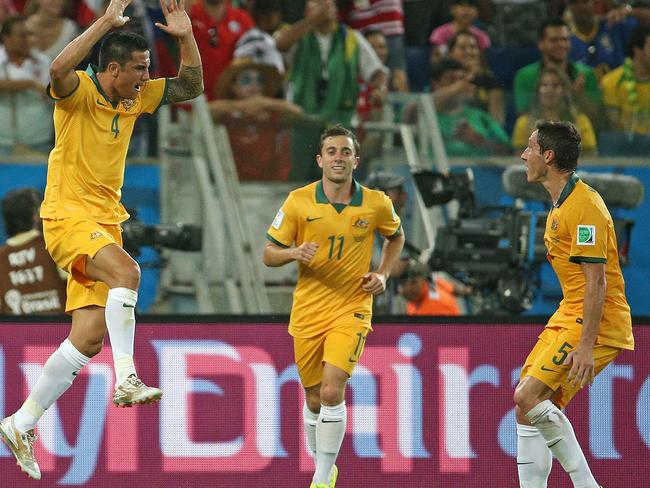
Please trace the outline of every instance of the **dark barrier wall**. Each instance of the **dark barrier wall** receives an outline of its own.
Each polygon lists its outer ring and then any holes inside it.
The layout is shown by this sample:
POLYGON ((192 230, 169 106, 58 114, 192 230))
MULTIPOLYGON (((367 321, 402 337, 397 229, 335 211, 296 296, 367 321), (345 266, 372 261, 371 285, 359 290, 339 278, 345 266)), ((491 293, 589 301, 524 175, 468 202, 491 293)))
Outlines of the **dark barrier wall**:
MULTIPOLYGON (((138 371, 144 380, 161 386, 165 393, 160 405, 118 410, 110 404, 114 378, 110 348, 106 347, 81 374, 63 399, 46 413, 38 427, 37 455, 43 472, 42 488, 73 485, 100 488, 132 486, 234 488, 260 486, 303 488, 309 486, 312 464, 304 446, 301 416, 302 396, 292 358, 292 345, 284 323, 177 323, 139 323, 136 346, 138 371)), ((533 344, 542 325, 518 324, 405 324, 379 323, 369 338, 362 359, 350 383, 348 395, 348 431, 338 463, 341 473, 337 487, 418 488, 432 487, 499 488, 518 487, 515 460, 516 442, 512 396, 520 365, 533 344)), ((567 410, 597 478, 605 487, 646 488, 650 486, 650 326, 635 326, 637 352, 623 352, 587 391, 580 393, 567 410)), ((14 412, 37 377, 46 359, 68 332, 67 324, 0 323, 0 413, 14 412)), ((0 488, 24 488, 28 483, 4 445, 0 446, 0 488)), ((570 481, 556 463, 549 487, 570 487, 570 481)))

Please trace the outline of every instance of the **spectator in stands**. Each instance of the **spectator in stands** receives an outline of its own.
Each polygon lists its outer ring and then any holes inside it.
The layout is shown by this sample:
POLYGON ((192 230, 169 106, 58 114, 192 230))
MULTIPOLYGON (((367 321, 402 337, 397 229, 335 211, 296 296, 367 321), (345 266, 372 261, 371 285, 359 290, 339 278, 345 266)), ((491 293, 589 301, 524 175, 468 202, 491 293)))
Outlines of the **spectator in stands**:
POLYGON ((430 37, 430 42, 432 46, 431 57, 432 62, 435 62, 447 53, 447 47, 450 40, 457 32, 468 30, 476 36, 481 50, 489 48, 491 44, 489 35, 481 29, 473 25, 478 16, 477 0, 453 0, 451 3, 451 14, 453 18, 452 22, 447 23, 440 26, 433 30, 430 37))
POLYGON ((255 23, 255 27, 263 32, 271 35, 274 34, 283 23, 283 19, 282 0, 254 0, 247 8, 247 10, 251 15, 255 23))
POLYGON ((8 155, 33 152, 45 154, 52 148, 53 136, 52 104, 46 97, 45 90, 49 77, 49 59, 43 54, 31 48, 31 38, 24 16, 12 16, 3 22, 0 37, 2 44, 0 48, 0 154, 8 155))
POLYGON ((462 285, 457 286, 452 282, 438 275, 433 276, 427 265, 416 261, 411 261, 406 269, 399 282, 399 293, 406 301, 406 315, 423 315, 456 316, 461 315, 461 309, 456 295, 462 291, 465 295, 470 289, 462 285))
POLYGON ((449 42, 448 47, 449 57, 458 60, 473 76, 473 82, 478 87, 477 96, 469 103, 489 113, 496 120, 503 125, 505 121, 505 110, 504 93, 500 83, 494 74, 489 69, 479 45, 478 39, 471 31, 463 30, 456 33, 449 42))
POLYGON ((205 93, 208 100, 213 100, 216 95, 215 91, 218 79, 221 74, 228 66, 233 57, 235 47, 238 40, 243 34, 254 26, 253 20, 245 10, 232 7, 227 0, 198 0, 192 7, 189 14, 192 21, 194 34, 202 57, 205 93))
POLYGON ((650 28, 639 24, 632 35, 629 46, 629 57, 625 61, 623 65, 605 75, 601 81, 607 115, 612 129, 623 132, 631 138, 635 135, 650 136, 650 28))
POLYGON ((276 35, 277 47, 284 52, 289 72, 289 99, 304 109, 306 115, 319 118, 322 123, 303 125, 292 134, 293 162, 292 178, 306 180, 315 177, 316 166, 306 163, 312 160, 316 150, 314 143, 323 129, 323 124, 340 124, 350 126, 357 107, 361 79, 367 81, 371 90, 385 93, 388 70, 381 62, 368 42, 361 33, 338 22, 335 0, 309 0, 306 7, 305 18, 279 31, 276 35))
POLYGON ((474 76, 459 62, 450 58, 446 58, 433 65, 431 82, 432 92, 438 115, 439 123, 448 156, 481 156, 510 154, 509 137, 501 125, 488 113, 480 109, 471 107, 468 102, 477 95, 478 88, 474 81, 474 76))
POLYGON ((398 92, 408 92, 408 85, 405 71, 401 69, 397 69, 391 68, 389 57, 390 51, 388 39, 381 30, 371 28, 363 31, 364 35, 382 63, 389 68, 387 87, 389 91, 398 92))
POLYGON ((284 99, 276 98, 282 84, 282 77, 272 60, 260 56, 256 58, 246 57, 236 57, 228 68, 220 77, 216 93, 218 98, 208 103, 211 113, 215 121, 224 124, 228 131, 232 151, 240 180, 287 180, 291 169, 290 122, 303 114, 302 108, 284 99))
POLYGON ((64 12, 65 0, 33 0, 28 6, 26 12, 29 16, 26 22, 27 28, 34 34, 35 40, 35 47, 45 54, 52 61, 69 42, 77 36, 79 30, 77 24, 72 20, 65 17, 64 12))
POLYGON ((359 91, 359 78, 367 81, 374 88, 385 91, 388 70, 381 62, 368 42, 360 32, 345 26, 337 21, 337 12, 334 0, 308 0, 304 19, 278 32, 276 39, 279 49, 285 51, 288 65, 291 97, 295 103, 303 107, 307 114, 320 116, 327 122, 349 125, 355 110, 359 91))
POLYGON ((41 221, 38 215, 42 197, 35 188, 22 188, 10 192, 2 199, 2 214, 6 232, 9 237, 4 246, 0 247, 0 315, 58 314, 63 313, 66 296, 66 273, 58 268, 46 250, 41 227, 41 221))
MULTIPOLYGON (((387 48, 386 55, 381 61, 391 70, 391 80, 389 86, 393 91, 404 92, 409 91, 406 69, 406 60, 404 40, 404 33, 403 10, 401 0, 368 0, 364 2, 344 1, 339 0, 341 20, 352 28, 364 33, 370 41, 366 31, 380 32, 383 36, 387 48)), ((380 42, 379 38, 374 34, 375 42, 380 42)))
POLYGON ((597 145, 595 133, 590 120, 585 114, 580 112, 573 101, 571 91, 571 84, 565 73, 555 68, 548 67, 541 70, 537 89, 529 112, 520 116, 517 120, 513 131, 512 142, 515 154, 519 155, 527 147, 529 135, 535 130, 535 122, 541 119, 559 121, 569 121, 574 123, 580 134, 582 141, 582 155, 595 155, 597 151, 597 145))
POLYGON ((600 17, 594 14, 594 0, 568 0, 568 10, 573 21, 571 27, 572 32, 571 43, 570 59, 593 67, 598 80, 607 72, 623 63, 625 55, 624 50, 632 31, 637 24, 636 18, 630 17, 623 18, 620 22, 611 23, 604 17, 600 17))
MULTIPOLYGON (((607 4, 604 13, 609 25, 623 22, 628 17, 634 17, 638 22, 647 26, 650 26, 650 2, 647 0, 638 0, 634 3, 616 2, 618 5, 612 5, 612 0, 607 0, 601 3, 607 4)), ((596 13, 598 13, 598 8, 595 8, 596 13)))
POLYGON ((581 111, 585 113, 594 122, 598 121, 601 105, 601 95, 596 77, 592 68, 581 63, 569 61, 570 41, 570 31, 568 26, 561 18, 553 18, 545 21, 539 26, 537 34, 538 40, 538 47, 541 54, 541 60, 525 66, 517 71, 514 82, 514 94, 517 113, 525 113, 529 108, 538 84, 540 70, 544 67, 555 67, 567 74, 572 83, 573 97, 581 111))
POLYGON ((262 56, 266 59, 265 63, 274 65, 280 74, 285 74, 285 69, 284 62, 281 54, 277 47, 273 33, 282 25, 282 7, 281 0, 256 0, 250 7, 250 13, 256 25, 246 32, 237 42, 234 54, 234 58, 241 57, 247 57, 256 58, 262 56))

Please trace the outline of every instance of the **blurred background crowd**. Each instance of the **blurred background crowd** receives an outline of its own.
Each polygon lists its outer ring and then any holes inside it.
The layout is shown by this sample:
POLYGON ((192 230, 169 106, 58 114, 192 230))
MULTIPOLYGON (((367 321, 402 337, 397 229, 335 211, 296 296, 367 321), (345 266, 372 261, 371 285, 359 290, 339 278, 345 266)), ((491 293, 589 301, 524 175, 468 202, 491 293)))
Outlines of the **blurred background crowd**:
MULTIPOLYGON (((310 152, 304 152, 320 129, 318 121, 363 127, 364 122, 382 120, 386 92, 430 92, 439 113, 441 129, 449 156, 503 155, 520 153, 536 118, 572 119, 580 128, 586 153, 596 154, 609 150, 639 152, 650 130, 650 2, 623 3, 612 0, 316 0, 188 0, 187 6, 203 58, 205 89, 213 118, 228 128, 240 178, 259 180, 300 180, 313 178, 310 152), (305 121, 297 134, 296 121, 305 121), (632 139, 640 144, 625 145, 632 139)), ((62 48, 106 8, 103 0, 1 0, 0 95, 0 148, 3 154, 46 152, 52 143, 51 103, 43 93, 48 80, 48 65, 62 48)), ((152 24, 161 17, 158 0, 134 0, 129 8, 130 21, 127 27, 147 37, 152 47, 152 76, 174 76, 179 56, 175 42, 152 24)), ((156 156, 155 120, 142 122, 130 153, 143 156, 156 156)))

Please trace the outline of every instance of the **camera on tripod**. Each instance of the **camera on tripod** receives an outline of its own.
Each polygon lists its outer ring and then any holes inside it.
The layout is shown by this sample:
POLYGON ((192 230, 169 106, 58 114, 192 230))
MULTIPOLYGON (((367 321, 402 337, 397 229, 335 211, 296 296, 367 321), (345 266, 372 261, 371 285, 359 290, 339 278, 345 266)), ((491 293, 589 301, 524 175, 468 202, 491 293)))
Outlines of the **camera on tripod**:
POLYGON ((536 215, 514 207, 492 207, 478 208, 475 203, 474 181, 472 169, 468 169, 463 172, 444 174, 426 170, 417 171, 413 175, 418 189, 426 206, 442 205, 454 200, 458 201, 458 217, 437 229, 434 248, 428 263, 432 271, 444 271, 457 279, 471 285, 475 292, 474 307, 478 313, 518 313, 531 307, 533 295, 531 287, 533 264, 543 259, 543 226, 540 233, 536 215))
POLYGON ((131 256, 136 257, 140 255, 140 248, 143 246, 150 246, 158 250, 162 248, 193 252, 202 250, 202 227, 198 225, 181 223, 148 225, 138 219, 136 210, 128 209, 132 217, 121 224, 122 228, 123 247, 131 256))
MULTIPOLYGON (((547 212, 527 212, 518 207, 492 206, 478 208, 475 202, 474 178, 471 168, 460 172, 445 174, 427 170, 417 170, 413 174, 419 192, 426 206, 443 205, 455 199, 459 206, 456 218, 438 228, 433 250, 428 263, 432 271, 443 271, 472 286, 476 293, 474 306, 476 313, 520 313, 530 308, 539 278, 539 266, 547 260, 544 239, 547 212)), ((643 199, 643 186, 637 179, 629 176, 580 172, 578 176, 598 191, 610 207, 632 208, 638 206, 643 199)), ((503 182, 508 194, 518 198, 551 202, 548 194, 541 186, 528 183, 524 167, 510 167, 504 172, 503 182)), ((619 258, 623 265, 627 264, 633 223, 630 219, 613 218, 618 242, 619 258)))

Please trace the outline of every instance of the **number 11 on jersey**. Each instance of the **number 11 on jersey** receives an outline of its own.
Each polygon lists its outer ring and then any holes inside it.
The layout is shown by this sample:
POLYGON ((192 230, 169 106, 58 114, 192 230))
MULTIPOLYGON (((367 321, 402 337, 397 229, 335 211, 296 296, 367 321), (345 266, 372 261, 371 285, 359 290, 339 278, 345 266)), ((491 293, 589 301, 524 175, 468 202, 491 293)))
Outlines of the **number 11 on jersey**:
POLYGON ((341 259, 344 242, 344 236, 336 236, 332 235, 327 238, 330 242, 329 259, 333 259, 336 254, 336 259, 341 259), (338 247, 336 244, 338 240, 338 247), (335 249, 338 248, 338 250, 335 249))

